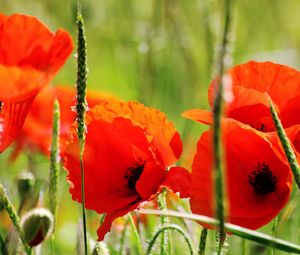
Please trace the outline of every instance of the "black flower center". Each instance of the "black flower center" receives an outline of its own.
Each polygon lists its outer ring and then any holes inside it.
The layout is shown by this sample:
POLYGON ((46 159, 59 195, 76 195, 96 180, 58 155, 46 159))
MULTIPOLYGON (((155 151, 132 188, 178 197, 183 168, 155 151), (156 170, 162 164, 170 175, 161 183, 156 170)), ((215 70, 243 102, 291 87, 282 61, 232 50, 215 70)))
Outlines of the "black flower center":
POLYGON ((1 113, 3 103, 0 101, 0 111, 1 113))
POLYGON ((264 125, 266 124, 260 123, 257 127, 256 129, 263 132, 267 132, 267 127, 264 125))
POLYGON ((136 183, 140 177, 144 169, 145 163, 143 162, 137 162, 139 163, 135 163, 134 166, 132 166, 126 169, 125 174, 125 179, 126 179, 128 183, 127 184, 129 189, 131 190, 135 190, 136 183))
POLYGON ((253 171, 248 175, 248 181, 249 183, 257 194, 264 195, 268 194, 275 191, 277 187, 278 179, 276 176, 274 176, 268 165, 264 162, 265 163, 259 163, 255 166, 253 171))

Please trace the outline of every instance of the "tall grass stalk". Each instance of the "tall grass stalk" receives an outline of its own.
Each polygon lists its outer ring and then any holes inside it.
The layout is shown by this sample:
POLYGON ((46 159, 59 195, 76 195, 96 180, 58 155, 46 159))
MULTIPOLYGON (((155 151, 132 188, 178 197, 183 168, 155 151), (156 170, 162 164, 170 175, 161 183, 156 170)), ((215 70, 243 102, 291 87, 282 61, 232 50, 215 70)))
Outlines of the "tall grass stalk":
POLYGON ((60 160, 59 136, 60 132, 60 108, 58 100, 55 100, 54 103, 53 113, 52 136, 52 140, 50 154, 50 163, 49 186, 49 191, 48 196, 49 198, 50 210, 52 213, 54 218, 53 231, 51 239, 51 253, 54 254, 54 244, 57 219, 58 194, 58 182, 59 178, 60 160))
MULTIPOLYGON (((215 95, 213 109, 213 140, 214 168, 215 168, 214 175, 215 192, 216 202, 216 214, 218 219, 220 223, 219 227, 220 237, 225 236, 224 225, 225 218, 224 207, 224 198, 223 175, 222 158, 222 154, 221 129, 222 107, 223 88, 224 86, 223 82, 223 78, 225 66, 225 58, 227 50, 228 42, 228 35, 230 30, 231 18, 231 0, 224 0, 224 28, 221 46, 219 58, 217 64, 217 71, 219 79, 219 84, 215 88, 215 95)), ((219 243, 218 255, 220 255, 223 246, 219 243)), ((220 242, 223 240, 220 238, 220 242)))
POLYGON ((83 224, 84 240, 84 247, 85 255, 88 255, 87 234, 86 220, 85 207, 85 181, 84 170, 83 157, 85 142, 85 133, 86 129, 85 124, 85 114, 87 106, 86 99, 87 73, 88 73, 87 62, 87 49, 85 32, 84 23, 83 17, 81 13, 81 8, 78 0, 77 29, 77 66, 77 82, 76 80, 77 97, 76 110, 77 114, 76 118, 77 122, 77 134, 79 142, 80 150, 80 159, 81 181, 81 187, 82 209, 83 224))
POLYGON ((49 186, 49 194, 48 194, 50 206, 50 210, 53 214, 54 218, 53 237, 55 232, 56 226, 57 216, 58 194, 58 184, 60 164, 60 150, 59 146, 60 120, 60 116, 59 103, 56 99, 54 102, 53 118, 52 131, 52 140, 50 154, 50 163, 49 186))
POLYGON ((271 102, 271 98, 269 101, 270 107, 271 112, 274 123, 283 148, 293 174, 295 182, 296 182, 298 189, 300 189, 300 167, 298 163, 294 152, 292 148, 289 140, 285 132, 272 101, 271 102))

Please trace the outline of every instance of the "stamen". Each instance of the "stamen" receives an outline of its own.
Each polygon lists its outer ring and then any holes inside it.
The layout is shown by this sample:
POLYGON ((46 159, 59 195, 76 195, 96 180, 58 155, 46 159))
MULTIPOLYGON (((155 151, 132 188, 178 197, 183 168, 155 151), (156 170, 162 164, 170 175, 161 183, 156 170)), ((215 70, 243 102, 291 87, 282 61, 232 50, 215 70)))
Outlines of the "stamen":
POLYGON ((143 162, 137 162, 139 163, 135 163, 134 166, 132 166, 126 169, 125 176, 126 181, 127 179, 128 184, 127 184, 129 189, 131 190, 135 190, 136 183, 140 177, 144 169, 145 163, 143 162))
POLYGON ((265 163, 258 163, 254 168, 254 169, 248 177, 248 181, 249 183, 257 194, 264 195, 268 194, 272 192, 276 191, 278 181, 278 177, 274 176, 268 165, 264 162, 265 163))

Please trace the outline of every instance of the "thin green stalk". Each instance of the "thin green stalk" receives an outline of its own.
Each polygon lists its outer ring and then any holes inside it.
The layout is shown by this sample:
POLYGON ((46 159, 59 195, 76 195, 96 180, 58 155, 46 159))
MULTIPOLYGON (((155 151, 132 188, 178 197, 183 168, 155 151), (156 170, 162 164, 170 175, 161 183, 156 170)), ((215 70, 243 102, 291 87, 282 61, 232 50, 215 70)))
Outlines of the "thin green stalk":
POLYGON ((294 179, 297 185, 299 190, 300 190, 300 168, 298 163, 294 152, 292 148, 289 140, 285 132, 281 122, 279 119, 278 115, 271 99, 269 100, 270 108, 271 112, 274 123, 283 148, 291 169, 294 176, 294 179))
POLYGON ((49 192, 48 197, 49 195, 50 211, 52 212, 54 219, 52 242, 54 242, 57 219, 58 192, 58 184, 60 165, 60 155, 59 157, 60 151, 59 144, 60 122, 60 116, 59 103, 56 99, 54 102, 53 118, 52 131, 52 140, 50 154, 50 163, 49 186, 49 192))
MULTIPOLYGON (((272 227, 270 235, 274 237, 275 237, 276 233, 276 229, 278 224, 278 218, 279 220, 278 214, 273 221, 272 223, 272 227)), ((275 250, 273 247, 271 250, 271 255, 275 255, 275 250)))
POLYGON ((216 244, 218 253, 218 255, 224 255, 226 251, 225 249, 226 241, 226 240, 228 236, 224 231, 224 234, 221 236, 219 231, 216 235, 216 240, 217 240, 216 244))
POLYGON ((147 249, 146 254, 147 255, 151 254, 151 251, 154 245, 156 240, 160 234, 161 234, 166 230, 170 230, 178 232, 181 236, 182 235, 187 244, 191 255, 195 254, 194 253, 193 247, 190 238, 182 228, 177 225, 169 224, 171 225, 165 225, 158 229, 156 233, 155 233, 153 237, 150 241, 147 249))
POLYGON ((214 55, 214 44, 212 30, 210 22, 210 18, 211 14, 209 10, 209 6, 210 2, 208 1, 201 1, 198 3, 202 6, 200 8, 202 19, 204 32, 205 32, 204 40, 206 52, 206 61, 207 73, 209 77, 211 74, 214 55))
POLYGON ((200 240, 199 244, 198 255, 205 255, 206 242, 208 230, 205 227, 201 232, 200 240))
MULTIPOLYGON (((258 243, 265 246, 274 248, 281 251, 293 253, 300 254, 300 245, 295 244, 281 239, 275 238, 271 236, 255 231, 245 228, 229 223, 225 223, 224 226, 225 231, 238 236, 258 243)), ((170 216, 175 217, 183 218, 199 222, 218 227, 220 225, 219 220, 205 216, 196 214, 185 213, 181 213, 174 211, 164 211, 158 210, 140 209, 139 213, 155 215, 160 215, 162 214, 170 216)))
MULTIPOLYGON (((166 230, 161 233, 161 255, 165 255, 169 254, 170 242, 169 244, 170 237, 169 232, 166 230)), ((166 199, 167 191, 164 187, 161 193, 158 198, 158 205, 160 210, 167 210, 166 199)), ((161 227, 162 227, 170 222, 167 216, 163 215, 161 215, 160 218, 161 227)))
MULTIPOLYGON (((217 68, 219 80, 219 84, 215 88, 215 98, 213 108, 213 137, 214 169, 215 167, 214 176, 215 189, 216 205, 216 213, 217 217, 220 222, 219 230, 220 236, 224 236, 224 220, 225 216, 224 209, 224 197, 223 176, 222 157, 221 128, 222 108, 223 86, 223 78, 225 66, 225 60, 224 60, 227 50, 228 41, 228 37, 231 21, 231 0, 224 0, 224 28, 221 47, 219 59, 217 63, 217 68)), ((222 254, 221 253, 221 245, 219 245, 218 255, 222 254)))
POLYGON ((21 225, 20 220, 14 207, 7 195, 5 190, 2 184, 0 182, 0 201, 6 210, 22 242, 24 246, 25 250, 28 255, 31 255, 31 249, 26 242, 26 241, 23 234, 21 225))
POLYGON ((245 239, 241 239, 241 245, 242 255, 247 255, 247 254, 246 240, 245 239))
POLYGON ((0 254, 4 255, 8 255, 8 252, 6 247, 5 242, 2 237, 0 233, 0 254))
POLYGON ((121 237, 120 244, 119 255, 123 255, 124 251, 125 243, 126 236, 128 223, 129 223, 130 219, 128 218, 125 223, 124 226, 124 228, 122 232, 121 237))
POLYGON ((143 254, 144 254, 141 240, 139 234, 135 225, 132 217, 130 213, 128 213, 128 215, 129 221, 133 231, 134 235, 136 239, 137 248, 138 250, 138 254, 142 255, 143 254))
POLYGON ((77 95, 76 111, 77 115, 76 117, 77 123, 77 134, 79 142, 80 150, 80 159, 81 181, 81 192, 83 225, 84 239, 84 245, 85 255, 89 254, 88 253, 87 234, 86 220, 85 205, 85 179, 84 170, 83 157, 85 142, 85 114, 87 106, 86 99, 87 73, 88 73, 87 62, 87 49, 85 32, 83 16, 82 16, 79 2, 78 0, 77 29, 78 36, 77 43, 77 79, 76 83, 77 95))

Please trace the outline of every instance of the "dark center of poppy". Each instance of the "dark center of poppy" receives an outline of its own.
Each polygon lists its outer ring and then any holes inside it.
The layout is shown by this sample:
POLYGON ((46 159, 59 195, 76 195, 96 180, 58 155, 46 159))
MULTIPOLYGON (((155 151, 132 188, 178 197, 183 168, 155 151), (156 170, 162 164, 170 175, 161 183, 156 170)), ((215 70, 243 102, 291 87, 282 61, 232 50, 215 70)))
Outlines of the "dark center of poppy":
POLYGON ((135 190, 136 183, 140 177, 144 169, 145 164, 144 162, 141 162, 137 163, 133 166, 130 167, 126 169, 125 175, 125 179, 126 179, 128 183, 127 184, 129 189, 131 190, 135 190))
POLYGON ((0 101, 0 111, 1 113, 3 103, 0 101))
POLYGON ((249 183, 257 194, 264 195, 268 194, 275 191, 277 187, 278 179, 276 176, 274 176, 268 165, 264 162, 265 163, 259 163, 255 166, 253 171, 248 175, 248 181, 249 183))
POLYGON ((267 126, 266 128, 265 124, 261 123, 261 125, 260 123, 256 129, 263 132, 267 132, 267 126))

